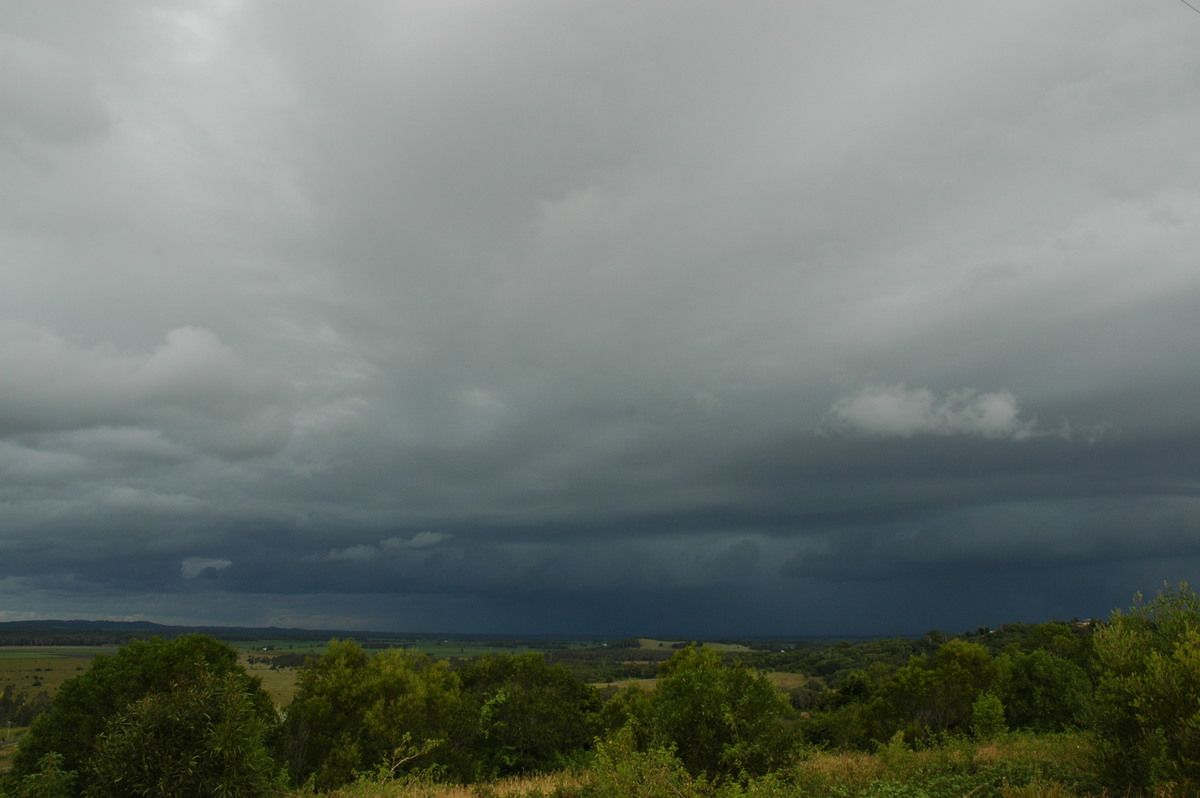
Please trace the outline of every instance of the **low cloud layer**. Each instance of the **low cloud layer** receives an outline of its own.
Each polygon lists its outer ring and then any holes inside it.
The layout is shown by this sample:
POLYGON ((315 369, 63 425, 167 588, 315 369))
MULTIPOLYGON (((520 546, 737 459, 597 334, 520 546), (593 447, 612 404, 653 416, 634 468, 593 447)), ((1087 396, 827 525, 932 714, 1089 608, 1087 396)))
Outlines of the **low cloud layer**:
POLYGON ((849 4, 828 0, 782 7, 625 3, 578 6, 537 2, 443 4, 205 3, 180 8, 17 0, 0 21, 0 595, 6 617, 142 617, 171 621, 444 631, 708 634, 894 632, 1101 614, 1200 566, 1194 343, 1199 337, 1200 166, 1191 155, 1200 121, 1200 18, 1179 3, 849 4))

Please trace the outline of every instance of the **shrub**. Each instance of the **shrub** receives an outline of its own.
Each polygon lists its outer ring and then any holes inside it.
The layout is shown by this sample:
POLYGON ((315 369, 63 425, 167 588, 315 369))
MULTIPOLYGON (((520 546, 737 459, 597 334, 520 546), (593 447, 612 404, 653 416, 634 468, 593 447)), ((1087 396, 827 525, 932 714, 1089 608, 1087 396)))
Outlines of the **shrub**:
POLYGON ((584 796, 599 798, 701 798, 712 793, 705 779, 692 776, 671 748, 655 747, 645 751, 638 751, 630 729, 622 729, 605 741, 597 743, 594 762, 589 772, 590 777, 583 791, 584 796))

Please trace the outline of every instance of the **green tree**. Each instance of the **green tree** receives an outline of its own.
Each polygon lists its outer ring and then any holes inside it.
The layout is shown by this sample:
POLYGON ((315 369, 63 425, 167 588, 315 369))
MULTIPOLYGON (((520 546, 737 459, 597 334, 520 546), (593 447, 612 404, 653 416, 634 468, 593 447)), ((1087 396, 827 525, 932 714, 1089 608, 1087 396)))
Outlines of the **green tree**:
MULTIPOLYGON (((45 754, 39 762, 37 770, 21 777, 15 783, 12 794, 13 798, 71 798, 74 794, 74 785, 78 774, 74 771, 65 771, 62 767, 62 755, 55 753, 45 754)), ((5 795, 0 791, 0 796, 5 795)))
POLYGON ((1093 638, 1100 674, 1094 701, 1093 724, 1100 737, 1097 764, 1109 785, 1118 789, 1146 790, 1172 783, 1193 795, 1200 790, 1200 680, 1200 598, 1184 582, 1175 587, 1166 585, 1154 600, 1145 603, 1139 593, 1127 614, 1117 610, 1093 638))
POLYGON ((991 740, 1005 733, 1007 729, 1004 706, 1000 699, 993 692, 984 692, 973 702, 971 716, 971 728, 975 737, 981 740, 991 740))
POLYGON ((299 782, 311 777, 318 788, 331 788, 351 781, 357 772, 364 772, 390 760, 398 749, 416 746, 418 750, 433 752, 405 763, 408 768, 433 764, 450 755, 439 746, 447 737, 460 710, 461 697, 459 681, 444 661, 435 661, 417 651, 386 650, 370 657, 356 642, 332 640, 324 656, 310 661, 299 673, 297 696, 288 709, 282 743, 292 777, 299 782))
POLYGON ((112 657, 97 656, 87 671, 63 683, 51 702, 49 710, 36 719, 14 757, 11 775, 17 779, 40 772, 46 754, 57 753, 60 771, 87 774, 92 766, 97 743, 114 719, 128 712, 138 702, 148 697, 170 694, 177 685, 207 678, 227 679, 245 696, 255 715, 266 723, 273 722, 275 711, 271 699, 260 687, 258 680, 247 675, 237 662, 237 652, 230 646, 205 635, 191 634, 171 640, 134 641, 123 647, 112 657))
POLYGON ((634 728, 645 730, 651 749, 674 750, 689 772, 695 775, 705 773, 714 777, 745 774, 759 775, 778 765, 789 755, 794 741, 793 711, 785 696, 765 677, 742 666, 728 666, 717 652, 694 645, 681 650, 661 666, 657 685, 645 702, 631 702, 631 708, 645 712, 647 716, 631 718, 634 728))
POLYGON ((246 798, 266 794, 271 788, 280 786, 279 769, 265 742, 274 723, 260 712, 252 696, 245 691, 243 681, 228 673, 218 676, 204 672, 197 677, 177 682, 168 692, 152 694, 139 699, 109 721, 89 762, 86 794, 91 798, 127 798, 131 796, 188 796, 222 798, 246 798))
POLYGON ((476 757, 480 776, 487 777, 547 769, 559 763, 564 755, 590 746, 598 730, 599 698, 595 688, 579 680, 566 667, 548 665, 541 654, 532 653, 482 657, 457 670, 463 691, 464 744, 476 757))
POLYGON ((899 669, 877 690, 868 711, 876 739, 888 739, 897 731, 904 731, 910 739, 922 739, 943 731, 968 731, 973 705, 979 695, 991 687, 997 667, 984 646, 959 639, 951 639, 943 644, 931 655, 913 657, 910 663, 899 669))
POLYGON ((1092 657, 1092 637, 1087 627, 1061 622, 1048 622, 1033 626, 1022 646, 1027 651, 1042 650, 1068 661, 1084 669, 1089 667, 1092 657))
POLYGON ((1085 670, 1073 662, 1042 649, 1027 652, 1016 651, 1002 655, 998 660, 997 693, 1004 705, 1009 723, 1015 728, 1046 732, 1061 731, 1079 723, 1090 703, 1092 686, 1085 670))
POLYGON ((588 772, 589 777, 580 794, 589 798, 703 798, 714 795, 704 778, 695 778, 674 753, 673 749, 656 747, 640 750, 631 728, 624 727, 597 745, 594 761, 588 772))

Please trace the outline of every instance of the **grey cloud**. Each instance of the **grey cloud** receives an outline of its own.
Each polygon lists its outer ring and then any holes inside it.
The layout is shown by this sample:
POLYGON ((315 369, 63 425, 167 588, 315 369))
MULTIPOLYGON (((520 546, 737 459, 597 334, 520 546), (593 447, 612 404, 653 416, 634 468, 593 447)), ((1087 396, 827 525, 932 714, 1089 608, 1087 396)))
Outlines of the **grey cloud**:
POLYGON ((1196 392, 1198 210, 1191 134, 1200 124, 1199 56, 1187 8, 1020 1, 999 8, 925 0, 900 7, 822 1, 781 7, 677 3, 436 5, 291 2, 159 7, 17 1, 0 25, 4 64, 40 65, 40 82, 0 78, 0 522, 0 600, 14 612, 54 612, 84 601, 97 612, 223 621, 439 629, 892 630, 1100 612, 1194 565, 1196 392))
POLYGON ((128 354, 109 347, 84 348, 48 330, 9 322, 0 328, 0 366, 9 378, 0 389, 0 434, 8 436, 32 432, 61 432, 118 427, 141 428, 143 440, 160 434, 214 455, 237 457, 278 450, 290 436, 286 386, 279 380, 242 362, 213 332, 202 328, 182 327, 168 332, 166 341, 150 353, 128 354))
POLYGON ((47 142, 58 145, 82 144, 103 137, 108 131, 110 123, 107 110, 98 98, 95 87, 81 66, 67 53, 43 42, 0 33, 0 124, 11 132, 20 131, 27 141, 47 142))
POLYGON ((181 575, 186 579, 194 579, 201 576, 207 572, 215 572, 223 570, 232 565, 232 561, 226 559, 212 558, 191 557, 183 560, 181 564, 181 575))

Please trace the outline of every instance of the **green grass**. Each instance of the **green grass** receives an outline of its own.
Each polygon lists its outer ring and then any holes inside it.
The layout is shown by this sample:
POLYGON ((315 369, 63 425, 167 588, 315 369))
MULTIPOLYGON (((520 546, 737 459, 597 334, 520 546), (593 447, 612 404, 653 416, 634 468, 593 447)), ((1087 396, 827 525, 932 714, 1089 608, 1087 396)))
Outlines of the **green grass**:
MULTIPOLYGON (((40 692, 47 692, 52 696, 62 683, 87 669, 91 659, 99 649, 53 648, 0 648, 0 692, 11 683, 16 692, 32 696, 40 692)), ((113 653, 116 649, 108 648, 107 653, 113 653)))

